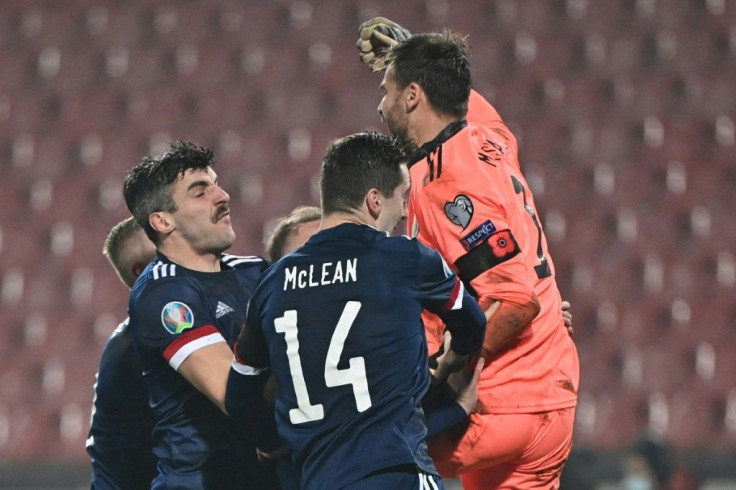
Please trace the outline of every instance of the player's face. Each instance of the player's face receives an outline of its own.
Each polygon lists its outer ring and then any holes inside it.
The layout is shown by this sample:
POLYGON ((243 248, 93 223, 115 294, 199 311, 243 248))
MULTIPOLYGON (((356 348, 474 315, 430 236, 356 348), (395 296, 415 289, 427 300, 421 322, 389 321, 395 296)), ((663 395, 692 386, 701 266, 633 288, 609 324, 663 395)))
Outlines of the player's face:
POLYGON ((219 254, 226 250, 234 243, 235 234, 231 224, 229 204, 230 197, 217 183, 217 174, 208 166, 205 170, 187 170, 184 175, 175 182, 173 196, 177 209, 172 215, 175 222, 176 230, 192 248, 201 254, 219 254))
POLYGON ((289 235, 285 242, 283 251, 284 255, 300 247, 313 235, 318 231, 320 224, 320 220, 315 220, 303 223, 302 223, 296 228, 295 232, 289 235))
POLYGON ((407 216, 407 206, 410 189, 410 179, 408 169, 406 165, 401 166, 402 179, 401 183, 394 191, 391 197, 386 197, 382 210, 377 223, 377 228, 382 231, 391 232, 395 229, 401 220, 407 216))
POLYGON ((378 113, 392 134, 404 140, 408 140, 408 118, 401 102, 404 91, 399 89, 393 77, 393 66, 389 65, 385 72, 383 80, 380 87, 382 95, 378 108, 378 113))

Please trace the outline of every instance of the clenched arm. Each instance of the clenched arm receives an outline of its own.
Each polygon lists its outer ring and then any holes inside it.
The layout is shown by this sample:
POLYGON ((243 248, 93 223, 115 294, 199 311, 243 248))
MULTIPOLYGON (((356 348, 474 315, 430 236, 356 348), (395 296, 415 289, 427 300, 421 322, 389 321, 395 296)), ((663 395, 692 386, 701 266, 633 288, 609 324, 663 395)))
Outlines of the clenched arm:
POLYGON ((222 341, 201 348, 191 353, 181 364, 178 369, 179 373, 192 384, 195 388, 206 396, 225 413, 227 413, 225 406, 225 396, 228 376, 233 354, 226 342, 222 341))
MULTIPOLYGON (((493 356, 504 350, 518 339, 523 331, 540 312, 540 305, 536 295, 532 295, 531 301, 519 304, 502 301, 496 312, 492 314, 487 324, 485 337, 482 350, 484 357, 493 356)), ((481 307, 487 312, 492 312, 490 308, 495 300, 489 297, 483 297, 480 301, 481 307)))

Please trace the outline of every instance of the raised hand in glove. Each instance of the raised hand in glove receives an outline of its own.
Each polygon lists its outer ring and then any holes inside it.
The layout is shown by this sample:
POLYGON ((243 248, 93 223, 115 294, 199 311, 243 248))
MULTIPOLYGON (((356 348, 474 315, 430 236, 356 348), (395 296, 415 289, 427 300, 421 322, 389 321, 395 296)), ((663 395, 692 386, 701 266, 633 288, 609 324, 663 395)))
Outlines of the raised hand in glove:
POLYGON ((391 47, 411 37, 411 32, 402 26, 394 22, 382 17, 377 17, 362 23, 359 28, 359 34, 357 45, 360 52, 360 60, 371 68, 372 72, 385 70, 387 63, 388 54, 391 47))

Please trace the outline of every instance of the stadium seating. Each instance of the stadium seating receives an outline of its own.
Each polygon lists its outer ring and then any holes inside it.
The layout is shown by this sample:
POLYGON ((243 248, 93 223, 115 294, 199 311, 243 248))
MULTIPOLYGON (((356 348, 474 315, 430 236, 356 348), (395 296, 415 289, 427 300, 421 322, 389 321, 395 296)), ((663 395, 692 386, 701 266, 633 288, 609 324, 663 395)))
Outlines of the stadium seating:
POLYGON ((128 215, 119 186, 129 167, 170 140, 184 137, 215 148, 221 184, 231 193, 238 254, 261 254, 267 226, 299 204, 318 204, 316 186, 322 152, 330 140, 358 130, 384 128, 376 112, 381 74, 371 74, 359 63, 354 44, 358 22, 376 14, 394 18, 419 31, 446 26, 469 35, 475 88, 490 98, 519 140, 521 159, 545 226, 562 296, 572 303, 582 376, 575 444, 621 450, 644 428, 654 426, 682 448, 736 448, 735 288, 736 144, 736 7, 729 1, 479 1, 467 2, 362 0, 281 2, 220 0, 211 2, 73 2, 63 8, 53 2, 9 0, 0 3, 0 165, 4 185, 0 187, 0 311, 0 458, 10 460, 52 459, 64 454, 82 461, 92 379, 104 340, 125 313, 126 292, 99 251, 109 227, 128 215))

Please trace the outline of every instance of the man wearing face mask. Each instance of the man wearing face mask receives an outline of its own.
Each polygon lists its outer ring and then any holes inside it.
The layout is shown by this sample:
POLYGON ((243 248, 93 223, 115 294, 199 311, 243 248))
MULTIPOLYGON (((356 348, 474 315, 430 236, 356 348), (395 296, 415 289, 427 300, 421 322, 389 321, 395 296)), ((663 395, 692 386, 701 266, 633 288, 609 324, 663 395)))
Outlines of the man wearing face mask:
POLYGON ((661 437, 654 434, 645 433, 637 439, 625 456, 622 478, 620 482, 620 490, 697 490, 698 484, 694 476, 678 466, 675 451, 672 445, 661 437))

